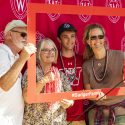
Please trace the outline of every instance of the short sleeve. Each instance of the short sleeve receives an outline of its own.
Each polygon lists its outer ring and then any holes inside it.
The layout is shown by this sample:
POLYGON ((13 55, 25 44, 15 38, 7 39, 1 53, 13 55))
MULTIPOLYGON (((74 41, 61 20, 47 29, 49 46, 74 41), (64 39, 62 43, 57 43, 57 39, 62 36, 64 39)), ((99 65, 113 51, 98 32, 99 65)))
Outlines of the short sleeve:
MULTIPOLYGON (((4 75, 10 68, 10 61, 8 55, 8 53, 2 49, 0 49, 0 77, 4 75)), ((0 94, 5 93, 5 91, 4 90, 0 88, 0 94)))
POLYGON ((67 77, 63 72, 59 71, 60 73, 60 77, 62 82, 63 90, 66 91, 72 91, 72 89, 69 81, 67 77))
POLYGON ((6 73, 10 68, 10 62, 9 57, 7 52, 1 49, 0 50, 0 77, 6 73))

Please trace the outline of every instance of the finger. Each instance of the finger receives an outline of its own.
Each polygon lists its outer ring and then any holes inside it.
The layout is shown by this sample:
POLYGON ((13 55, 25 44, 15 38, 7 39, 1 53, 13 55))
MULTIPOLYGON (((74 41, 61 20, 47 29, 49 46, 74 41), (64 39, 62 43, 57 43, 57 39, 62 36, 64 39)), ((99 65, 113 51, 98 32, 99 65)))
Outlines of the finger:
POLYGON ((98 99, 102 100, 105 99, 106 99, 106 97, 104 93, 103 92, 99 92, 98 95, 98 99))
POLYGON ((73 100, 63 99, 64 102, 70 105, 73 105, 74 103, 74 101, 73 100))
POLYGON ((51 72, 51 79, 54 80, 54 74, 55 73, 51 72))

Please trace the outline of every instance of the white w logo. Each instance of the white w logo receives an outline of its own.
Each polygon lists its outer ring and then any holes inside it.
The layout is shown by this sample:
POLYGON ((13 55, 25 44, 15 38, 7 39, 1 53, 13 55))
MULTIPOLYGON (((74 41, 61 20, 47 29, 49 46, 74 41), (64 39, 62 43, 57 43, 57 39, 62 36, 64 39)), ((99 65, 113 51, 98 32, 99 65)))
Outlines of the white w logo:
POLYGON ((26 15, 26 10, 27 12, 26 4, 30 1, 28 0, 10 0, 11 7, 14 14, 18 19, 23 19, 26 15))
POLYGON ((23 0, 16 0, 17 5, 18 9, 18 11, 22 10, 23 12, 24 9, 24 5, 26 4, 24 4, 26 0, 22 1, 23 0))

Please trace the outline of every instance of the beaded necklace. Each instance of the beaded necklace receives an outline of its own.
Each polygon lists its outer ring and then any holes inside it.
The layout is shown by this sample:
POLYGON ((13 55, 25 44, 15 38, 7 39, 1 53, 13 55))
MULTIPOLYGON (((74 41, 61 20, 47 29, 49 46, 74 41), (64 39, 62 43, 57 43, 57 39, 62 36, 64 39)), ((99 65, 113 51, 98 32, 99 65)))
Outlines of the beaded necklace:
POLYGON ((74 73, 69 75, 69 71, 67 70, 66 69, 64 65, 64 62, 62 57, 62 53, 60 51, 60 56, 63 69, 66 76, 68 76, 70 82, 74 82, 75 79, 79 79, 76 77, 76 57, 74 53, 74 70, 73 68, 74 72, 74 73))
POLYGON ((98 78, 95 71, 94 64, 94 59, 92 59, 92 69, 94 77, 97 82, 101 82, 105 77, 107 71, 108 59, 108 51, 106 51, 105 63, 104 68, 104 72, 102 78, 98 78))

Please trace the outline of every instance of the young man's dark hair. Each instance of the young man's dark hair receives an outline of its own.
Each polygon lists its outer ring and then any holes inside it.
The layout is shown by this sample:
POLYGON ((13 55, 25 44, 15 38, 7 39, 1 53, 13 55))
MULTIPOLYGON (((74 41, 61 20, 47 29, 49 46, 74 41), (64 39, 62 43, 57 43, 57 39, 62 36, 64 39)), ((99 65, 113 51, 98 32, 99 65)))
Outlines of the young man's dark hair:
POLYGON ((73 25, 69 23, 64 23, 61 25, 60 26, 58 29, 57 34, 58 38, 60 38, 60 35, 65 31, 72 31, 77 32, 77 31, 73 25))

